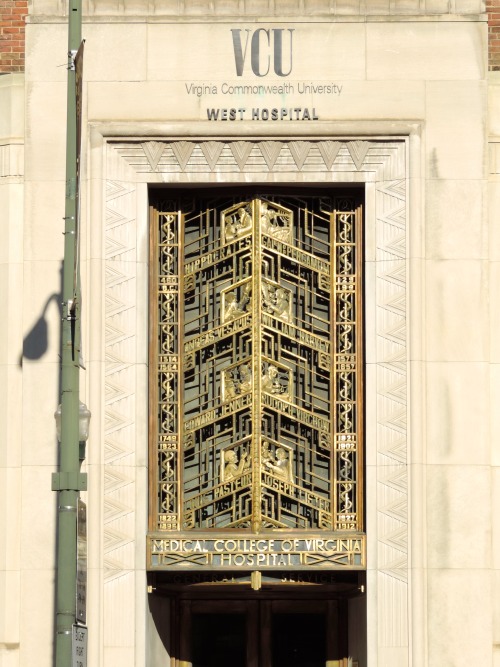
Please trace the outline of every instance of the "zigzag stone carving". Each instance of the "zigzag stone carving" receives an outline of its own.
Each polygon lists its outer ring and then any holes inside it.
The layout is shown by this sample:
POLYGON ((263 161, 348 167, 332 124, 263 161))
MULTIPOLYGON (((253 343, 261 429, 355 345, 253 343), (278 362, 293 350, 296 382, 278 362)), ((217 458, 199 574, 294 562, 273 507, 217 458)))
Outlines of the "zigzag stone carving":
POLYGON ((377 225, 376 235, 377 295, 377 321, 381 323, 377 330, 377 443, 378 470, 377 475, 377 521, 379 585, 383 588, 378 598, 379 630, 388 646, 406 646, 408 641, 407 624, 401 619, 401 610, 407 608, 408 585, 408 489, 407 466, 407 426, 406 422, 407 400, 406 337, 406 275, 405 180, 379 182, 376 193, 377 225), (390 596, 394 604, 388 606, 383 592, 390 596))
POLYGON ((172 173, 227 173, 236 171, 252 173, 322 172, 326 171, 339 172, 378 172, 381 166, 387 164, 400 147, 398 142, 313 140, 305 141, 296 140, 292 141, 265 140, 259 141, 160 141, 118 143, 112 144, 117 151, 136 172, 165 174, 172 173))
POLYGON ((135 422, 133 417, 135 410, 135 352, 134 345, 136 320, 135 315, 135 261, 135 221, 133 214, 135 207, 135 187, 115 181, 108 181, 106 189, 105 261, 105 388, 104 491, 104 576, 106 582, 119 576, 134 565, 129 560, 126 547, 134 541, 134 505, 126 501, 130 494, 123 494, 122 488, 134 483, 135 422))

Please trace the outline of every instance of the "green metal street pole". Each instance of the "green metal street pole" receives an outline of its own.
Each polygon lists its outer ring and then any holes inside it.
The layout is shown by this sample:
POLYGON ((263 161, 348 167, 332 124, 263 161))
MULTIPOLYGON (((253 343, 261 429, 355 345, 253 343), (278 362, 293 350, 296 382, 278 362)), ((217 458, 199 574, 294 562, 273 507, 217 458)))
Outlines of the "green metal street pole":
POLYGON ((65 232, 63 279, 62 359, 61 382, 61 435, 59 471, 53 475, 52 488, 58 492, 58 526, 55 659, 56 667, 72 667, 72 629, 76 619, 77 519, 77 503, 80 491, 86 487, 86 476, 80 473, 79 440, 79 366, 80 344, 80 299, 77 266, 78 183, 77 110, 77 90, 75 57, 81 43, 81 0, 69 0, 68 75, 67 104, 66 188, 65 203, 65 232))

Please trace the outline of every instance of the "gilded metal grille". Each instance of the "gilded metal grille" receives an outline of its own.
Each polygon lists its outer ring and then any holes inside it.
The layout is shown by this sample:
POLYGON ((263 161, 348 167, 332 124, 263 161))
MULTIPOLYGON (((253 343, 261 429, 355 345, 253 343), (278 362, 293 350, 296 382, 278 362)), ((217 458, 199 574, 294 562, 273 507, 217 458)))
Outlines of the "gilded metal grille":
POLYGON ((277 531, 362 531, 362 447, 361 242, 361 210, 353 198, 297 197, 266 197, 237 200, 224 199, 182 212, 152 209, 153 303, 151 373, 152 431, 151 530, 185 532, 237 529, 244 534, 277 531))

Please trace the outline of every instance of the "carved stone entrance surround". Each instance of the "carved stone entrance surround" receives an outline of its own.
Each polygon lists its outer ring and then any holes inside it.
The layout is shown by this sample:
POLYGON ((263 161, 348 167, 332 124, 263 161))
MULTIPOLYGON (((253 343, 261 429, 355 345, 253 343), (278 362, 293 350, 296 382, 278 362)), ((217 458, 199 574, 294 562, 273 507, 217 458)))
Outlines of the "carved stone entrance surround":
MULTIPOLYGON (((102 620, 104 664, 112 664, 113 657, 135 655, 139 665, 144 659, 147 608, 145 570, 147 519, 147 500, 148 216, 147 185, 193 185, 266 183, 308 185, 365 184, 366 414, 366 529, 368 541, 367 605, 369 667, 418 664, 418 654, 410 655, 412 618, 408 615, 410 590, 417 610, 424 604, 419 585, 411 588, 410 568, 418 566, 424 544, 409 552, 410 532, 419 531, 415 518, 410 525, 409 478, 411 473, 408 424, 410 351, 407 325, 410 257, 419 258, 420 210, 418 191, 419 177, 420 130, 417 124, 362 123, 353 128, 323 121, 306 133, 299 123, 264 128, 250 124, 243 139, 232 126, 228 135, 207 134, 206 123, 124 126, 95 124, 91 127, 87 190, 87 303, 92 329, 88 331, 93 418, 101 424, 101 449, 90 453, 91 476, 89 530, 102 538, 90 555, 90 576, 99 579, 100 600, 93 600, 92 618, 102 620), (113 609, 133 602, 134 611, 119 620, 113 609), (412 186, 411 227, 408 216, 410 181, 412 186)), ((418 279, 412 286, 412 303, 418 299, 418 279)), ((421 498, 418 484, 412 487, 412 497, 421 498)), ((418 260, 413 261, 412 275, 419 276, 418 260)))

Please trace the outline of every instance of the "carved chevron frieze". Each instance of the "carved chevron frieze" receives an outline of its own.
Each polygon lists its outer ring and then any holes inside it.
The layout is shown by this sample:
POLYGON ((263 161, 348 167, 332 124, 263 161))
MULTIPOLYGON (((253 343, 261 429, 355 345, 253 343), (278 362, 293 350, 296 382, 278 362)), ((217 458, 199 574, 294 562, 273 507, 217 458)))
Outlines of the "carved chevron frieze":
POLYGON ((311 147, 311 142, 307 141, 292 141, 288 143, 289 149, 296 164, 298 169, 301 170, 305 162, 311 147))
POLYGON ((342 144, 338 141, 331 141, 320 141, 317 145, 326 167, 330 171, 340 150, 342 144))
POLYGON ((147 158, 152 171, 156 171, 159 162, 165 147, 164 142, 151 141, 141 144, 145 154, 147 158))
MULTIPOLYGON (((137 173, 226 173, 244 170, 249 173, 262 172, 316 172, 320 171, 378 173, 386 167, 388 160, 397 160, 401 150, 402 141, 386 142, 381 147, 381 142, 360 140, 352 141, 324 140, 309 141, 293 140, 289 141, 277 140, 237 140, 161 141, 156 140, 145 142, 110 143, 114 148, 137 173)), ((389 222, 404 227, 404 193, 405 181, 400 179, 386 184, 385 188, 380 190, 380 195, 385 195, 392 201, 396 198, 399 203, 398 207, 391 206, 389 222)))
POLYGON ((214 141, 205 141, 201 146, 202 151, 206 159, 208 164, 212 170, 215 168, 220 157, 223 147, 222 142, 214 141))

